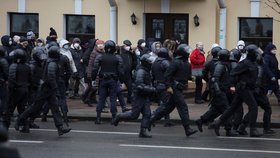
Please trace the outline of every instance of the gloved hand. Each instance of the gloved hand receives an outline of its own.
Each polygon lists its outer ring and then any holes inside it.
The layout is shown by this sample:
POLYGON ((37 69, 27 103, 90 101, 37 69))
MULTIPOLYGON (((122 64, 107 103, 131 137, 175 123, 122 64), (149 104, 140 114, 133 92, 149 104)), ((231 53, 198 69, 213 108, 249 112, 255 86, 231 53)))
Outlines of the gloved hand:
POLYGON ((171 93, 172 94, 173 94, 173 90, 170 86, 168 89, 167 87, 167 92, 171 93))

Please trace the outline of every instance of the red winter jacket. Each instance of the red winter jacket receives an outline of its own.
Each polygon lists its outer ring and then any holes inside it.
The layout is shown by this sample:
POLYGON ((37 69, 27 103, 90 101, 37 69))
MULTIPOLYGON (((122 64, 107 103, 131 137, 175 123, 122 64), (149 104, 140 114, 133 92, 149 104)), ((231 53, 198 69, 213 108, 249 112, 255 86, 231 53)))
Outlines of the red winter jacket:
POLYGON ((204 68, 205 61, 205 57, 204 54, 202 54, 197 48, 191 53, 190 58, 190 60, 192 68, 204 68))

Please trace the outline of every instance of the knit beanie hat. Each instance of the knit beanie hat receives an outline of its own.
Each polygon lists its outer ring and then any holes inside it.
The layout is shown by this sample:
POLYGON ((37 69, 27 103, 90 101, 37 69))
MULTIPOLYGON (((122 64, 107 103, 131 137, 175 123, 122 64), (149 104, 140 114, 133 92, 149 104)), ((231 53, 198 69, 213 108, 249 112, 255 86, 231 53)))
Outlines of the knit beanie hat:
POLYGON ((276 49, 276 46, 273 44, 268 44, 265 49, 265 51, 269 52, 274 49, 276 49))
POLYGON ((144 44, 145 40, 143 39, 139 39, 137 43, 139 47, 143 42, 144 44))
POLYGON ((49 36, 55 35, 56 37, 57 35, 57 34, 55 30, 51 27, 50 30, 49 36))
POLYGON ((30 30, 30 31, 27 32, 26 36, 28 40, 30 40, 35 37, 35 36, 34 32, 30 30))

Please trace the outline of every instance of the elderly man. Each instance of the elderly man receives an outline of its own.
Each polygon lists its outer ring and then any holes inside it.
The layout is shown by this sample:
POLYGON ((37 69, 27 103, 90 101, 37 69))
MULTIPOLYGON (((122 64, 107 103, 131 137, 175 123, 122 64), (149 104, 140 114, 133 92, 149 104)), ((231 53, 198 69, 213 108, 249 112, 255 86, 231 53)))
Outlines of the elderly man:
POLYGON ((202 99, 201 94, 203 85, 202 82, 202 71, 204 67, 205 62, 205 58, 204 53, 205 55, 203 44, 202 42, 198 42, 196 45, 196 49, 191 53, 190 58, 191 65, 192 69, 192 76, 196 77, 195 78, 196 89, 195 90, 195 103, 197 104, 201 104, 205 102, 202 99))

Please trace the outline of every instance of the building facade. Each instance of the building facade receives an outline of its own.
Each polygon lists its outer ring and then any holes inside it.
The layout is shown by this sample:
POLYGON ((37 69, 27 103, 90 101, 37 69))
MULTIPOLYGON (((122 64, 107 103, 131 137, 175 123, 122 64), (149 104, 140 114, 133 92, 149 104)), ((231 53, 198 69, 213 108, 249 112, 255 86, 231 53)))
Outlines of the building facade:
POLYGON ((206 51, 210 49, 213 43, 221 44, 222 47, 230 49, 234 48, 238 40, 242 39, 247 43, 256 43, 262 48, 269 42, 273 42, 280 48, 280 37, 278 33, 280 30, 280 22, 275 20, 280 20, 280 14, 277 13, 266 4, 267 0, 0 0, 0 17, 1 21, 0 34, 21 35, 25 35, 27 31, 31 30, 36 33, 38 37, 47 38, 51 27, 55 28, 59 38, 65 38, 70 39, 74 37, 79 37, 85 40, 92 38, 96 38, 105 40, 110 39, 114 40, 121 45, 124 39, 130 39, 135 47, 139 38, 149 39, 153 39, 162 41, 168 38, 174 38, 184 40, 195 48, 195 43, 199 41, 204 42, 206 51))

